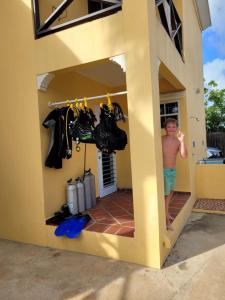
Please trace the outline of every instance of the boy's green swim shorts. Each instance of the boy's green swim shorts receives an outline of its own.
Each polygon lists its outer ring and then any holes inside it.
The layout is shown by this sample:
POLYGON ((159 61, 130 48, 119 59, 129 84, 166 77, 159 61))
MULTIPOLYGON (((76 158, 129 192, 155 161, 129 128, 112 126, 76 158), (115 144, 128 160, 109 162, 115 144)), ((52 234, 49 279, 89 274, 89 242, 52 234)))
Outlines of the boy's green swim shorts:
POLYGON ((165 196, 168 196, 171 192, 172 191, 173 191, 176 184, 176 169, 174 168, 164 168, 164 192, 165 196))

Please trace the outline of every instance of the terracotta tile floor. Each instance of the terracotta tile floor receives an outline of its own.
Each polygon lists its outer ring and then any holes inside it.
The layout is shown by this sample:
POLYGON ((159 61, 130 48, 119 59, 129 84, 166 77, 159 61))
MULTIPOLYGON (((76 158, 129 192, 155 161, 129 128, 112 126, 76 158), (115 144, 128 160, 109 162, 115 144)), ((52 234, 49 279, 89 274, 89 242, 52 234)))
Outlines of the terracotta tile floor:
MULTIPOLYGON (((85 230, 119 235, 129 237, 133 237, 134 235, 135 228, 133 212, 133 205, 132 192, 116 192, 101 199, 97 201, 97 205, 95 209, 91 209, 87 211, 90 216, 92 220, 86 226, 85 230)), ((170 206, 169 210, 172 217, 175 218, 181 210, 190 196, 190 193, 182 192, 176 192, 170 206)))
POLYGON ((182 209, 185 204, 189 198, 191 194, 192 193, 186 192, 175 192, 173 199, 170 204, 169 211, 170 215, 175 219, 176 217, 182 209))
POLYGON ((197 200, 194 205, 193 210, 198 209, 204 210, 206 211, 210 211, 221 212, 225 213, 225 199, 197 199, 197 200))
POLYGON ((97 201, 96 208, 90 209, 86 212, 90 215, 92 220, 86 226, 85 230, 119 235, 129 237, 134 237, 134 228, 133 203, 132 192, 116 192, 98 200, 97 201))

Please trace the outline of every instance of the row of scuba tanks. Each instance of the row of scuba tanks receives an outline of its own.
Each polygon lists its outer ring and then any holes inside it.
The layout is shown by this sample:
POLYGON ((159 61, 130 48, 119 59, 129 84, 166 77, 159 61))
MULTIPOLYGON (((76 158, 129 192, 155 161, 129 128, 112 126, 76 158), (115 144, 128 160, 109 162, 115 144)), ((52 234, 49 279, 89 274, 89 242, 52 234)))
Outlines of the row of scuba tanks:
POLYGON ((69 210, 72 215, 77 215, 75 214, 81 213, 88 209, 93 208, 96 206, 96 197, 95 182, 95 178, 93 174, 91 173, 91 169, 90 169, 86 171, 85 171, 83 176, 78 178, 74 181, 73 182, 71 178, 67 183, 67 203, 69 210))

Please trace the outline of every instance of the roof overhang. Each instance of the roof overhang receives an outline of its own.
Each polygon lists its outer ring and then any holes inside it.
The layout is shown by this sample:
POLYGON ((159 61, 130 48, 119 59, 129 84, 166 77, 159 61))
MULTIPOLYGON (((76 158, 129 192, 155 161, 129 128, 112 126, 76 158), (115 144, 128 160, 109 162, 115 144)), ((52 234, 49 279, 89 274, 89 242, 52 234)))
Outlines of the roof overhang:
POLYGON ((202 31, 211 26, 211 21, 210 10, 208 0, 194 0, 196 11, 199 23, 202 31))

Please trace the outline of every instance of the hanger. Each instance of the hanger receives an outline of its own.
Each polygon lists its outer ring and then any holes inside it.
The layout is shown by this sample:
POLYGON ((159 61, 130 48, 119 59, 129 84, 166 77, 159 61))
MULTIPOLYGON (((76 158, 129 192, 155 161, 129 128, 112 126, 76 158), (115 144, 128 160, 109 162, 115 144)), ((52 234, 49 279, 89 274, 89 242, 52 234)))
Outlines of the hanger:
POLYGON ((88 108, 88 104, 87 99, 88 98, 84 97, 84 107, 87 109, 88 108))
POLYGON ((114 110, 113 109, 112 103, 110 97, 110 96, 108 93, 107 96, 108 104, 107 104, 110 111, 114 110))
POLYGON ((79 109, 82 110, 84 110, 84 104, 82 103, 79 104, 79 109))

